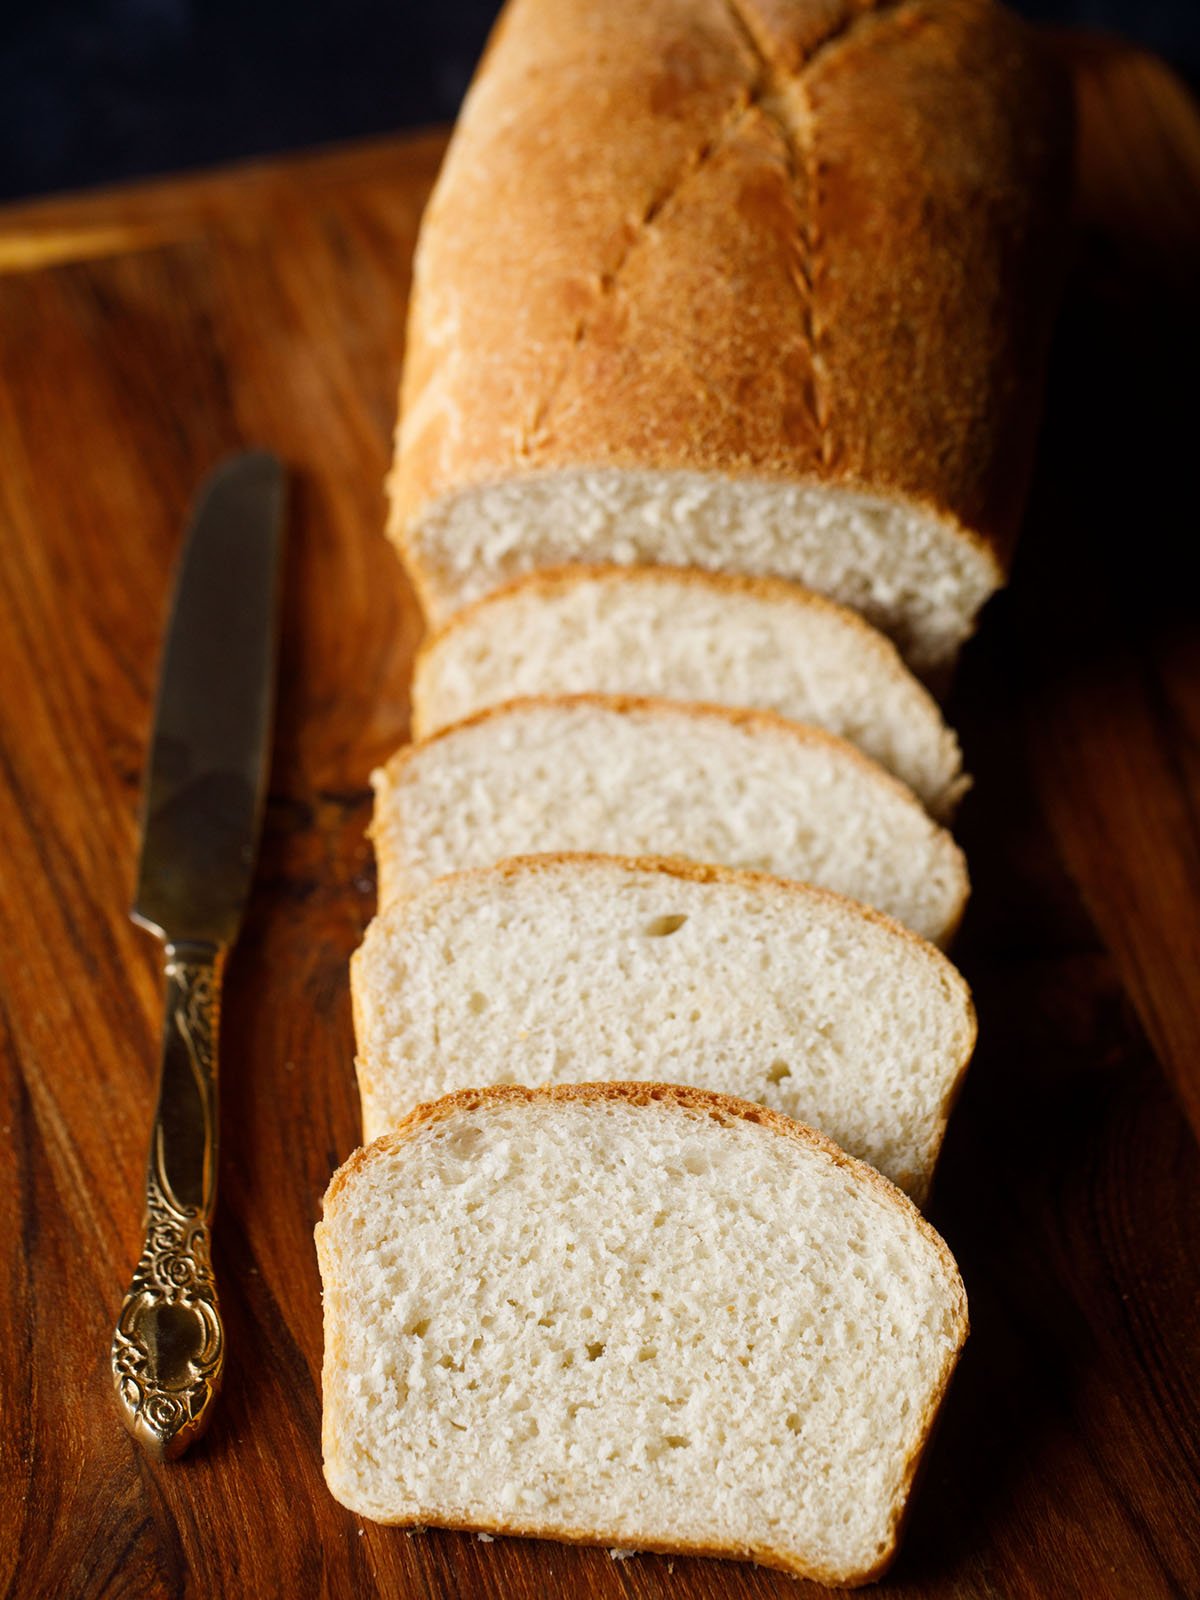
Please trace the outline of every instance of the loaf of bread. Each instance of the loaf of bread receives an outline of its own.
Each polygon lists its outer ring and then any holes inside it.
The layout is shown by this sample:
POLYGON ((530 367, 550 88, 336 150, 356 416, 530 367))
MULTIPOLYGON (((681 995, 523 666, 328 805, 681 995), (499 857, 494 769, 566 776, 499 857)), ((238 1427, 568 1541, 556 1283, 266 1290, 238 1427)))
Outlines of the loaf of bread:
POLYGON ((448 873, 520 855, 568 851, 665 856, 753 869, 826 887, 881 909, 935 944, 945 944, 960 920, 969 888, 965 863, 951 836, 930 819, 911 792, 842 739, 774 715, 645 699, 585 695, 512 701, 402 750, 374 777, 376 800, 373 828, 382 907, 448 873))
POLYGON ((966 785, 958 743, 926 689, 908 672, 892 644, 855 614, 794 583, 657 567, 607 566, 565 568, 520 579, 460 612, 424 644, 416 663, 413 685, 414 736, 421 737, 507 699, 535 694, 603 693, 648 696, 770 710, 843 736, 915 790, 935 817, 947 818, 966 785))
POLYGON ((364 1143, 394 1129, 416 1104, 460 1089, 507 1083, 534 1085, 603 1080, 651 1080, 695 1085, 767 1105, 820 1129, 850 1154, 868 1161, 920 1203, 926 1194, 950 1107, 975 1042, 975 1018, 967 985, 944 955, 888 919, 840 896, 761 875, 658 861, 581 855, 525 858, 444 878, 376 917, 351 965, 364 1143))
POLYGON ((416 263, 390 524, 435 621, 518 574, 571 561, 651 562, 795 578, 858 609, 893 637, 921 672, 944 670, 1006 568, 1028 478, 1068 193, 1070 99, 1063 75, 1021 20, 987 0, 510 0, 462 113, 422 230, 416 263))
POLYGON ((968 1328, 963 1286, 949 1250, 899 1191, 816 1133, 776 1113, 704 1091, 635 1084, 464 1092, 417 1110, 397 1131, 354 1155, 332 1180, 316 1235, 325 1295, 323 1459, 331 1492, 355 1513, 386 1523, 439 1525, 622 1547, 744 1557, 833 1584, 860 1583, 889 1562, 914 1471, 968 1328))

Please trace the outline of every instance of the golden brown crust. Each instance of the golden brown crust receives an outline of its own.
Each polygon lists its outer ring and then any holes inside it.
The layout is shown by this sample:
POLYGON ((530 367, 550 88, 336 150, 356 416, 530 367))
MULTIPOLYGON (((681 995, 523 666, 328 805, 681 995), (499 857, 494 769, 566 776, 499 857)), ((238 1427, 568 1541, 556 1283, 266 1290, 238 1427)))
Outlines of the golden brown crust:
POLYGON ((1030 463, 1069 184, 1070 100, 1062 71, 1021 21, 988 0, 841 0, 515 0, 465 107, 423 230, 411 315, 401 448, 394 477, 393 527, 428 596, 437 588, 410 536, 431 503, 471 486, 581 467, 691 471, 844 487, 924 510, 1002 569, 1011 550, 1030 463))
MULTIPOLYGON (((526 1088, 507 1086, 462 1090, 414 1109, 392 1132, 353 1153, 332 1177, 324 1198, 324 1218, 315 1231, 324 1279, 331 1277, 323 1236, 340 1193, 355 1175, 428 1129, 461 1114, 494 1105, 585 1103, 618 1103, 641 1106, 663 1103, 725 1123, 748 1122, 818 1153, 900 1209, 932 1249, 949 1283, 956 1285, 954 1320, 958 1337, 946 1357, 914 1436, 914 1445, 904 1467, 894 1507, 888 1549, 868 1572, 844 1573, 810 1566, 780 1551, 763 1548, 734 1549, 663 1541, 646 1542, 643 1547, 657 1552, 748 1559, 820 1582, 851 1587, 866 1583, 881 1575, 894 1557, 901 1521, 915 1473, 969 1328, 965 1291, 952 1252, 910 1199, 875 1170, 848 1155, 822 1133, 772 1110, 705 1089, 653 1083, 597 1083, 526 1088)), ((564 1542, 607 1545, 620 1544, 622 1535, 593 1529, 567 1530, 543 1524, 473 1516, 443 1520, 434 1507, 414 1517, 397 1519, 395 1526, 434 1524, 466 1530, 550 1538, 564 1542)), ((328 1344, 324 1368, 326 1387, 333 1367, 328 1344)), ((327 1478, 331 1448, 326 1438, 327 1478)))
POLYGON ((680 585, 814 611, 834 617, 858 638, 862 644, 890 675, 907 681, 928 703, 931 714, 942 720, 935 699, 909 669, 893 643, 859 613, 795 581, 780 577, 707 571, 666 565, 624 566, 612 563, 566 565, 546 568, 512 579, 455 612, 445 623, 425 633, 413 664, 412 725, 414 741, 425 737, 422 680, 427 664, 445 640, 494 606, 518 595, 549 597, 589 583, 619 585, 631 583, 680 585))
MULTIPOLYGON (((588 706, 618 712, 646 713, 692 719, 716 718, 733 727, 748 728, 830 748, 860 768, 874 782, 890 789, 921 814, 952 849, 959 885, 955 911, 942 942, 948 947, 961 921, 969 897, 970 883, 965 858, 948 830, 929 816, 914 793, 901 781, 840 736, 812 726, 795 722, 772 711, 678 701, 646 696, 587 694, 560 696, 526 696, 486 708, 416 743, 401 747, 373 777, 377 809, 390 788, 398 782, 405 767, 422 752, 438 742, 510 714, 538 708, 549 709, 588 706)), ((371 833, 376 853, 380 885, 388 884, 387 902, 398 898, 389 885, 403 881, 403 861, 391 845, 388 831, 372 824, 371 833)))

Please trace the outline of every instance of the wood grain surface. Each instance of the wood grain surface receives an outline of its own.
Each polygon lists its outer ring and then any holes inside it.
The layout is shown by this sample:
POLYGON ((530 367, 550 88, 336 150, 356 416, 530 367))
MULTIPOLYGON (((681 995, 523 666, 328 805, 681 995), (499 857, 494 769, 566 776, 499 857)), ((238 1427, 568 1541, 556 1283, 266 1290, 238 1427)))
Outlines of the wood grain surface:
MULTIPOLYGON (((410 251, 442 142, 429 137, 0 213, 0 1051, 0 1127, 9 1161, 0 1192, 0 1592, 22 1596, 157 1596, 758 1597, 819 1591, 750 1567, 391 1530, 362 1523, 330 1499, 319 1470, 320 1291, 311 1234, 329 1172, 357 1141, 347 963, 374 906, 366 776, 407 734, 406 676, 420 626, 416 605, 380 532, 410 251), (218 1263, 231 1350, 226 1389, 210 1436, 180 1465, 153 1467, 122 1432, 109 1393, 109 1334, 140 1239, 138 1214, 159 1029, 158 952, 124 917, 133 879, 138 786, 168 586, 190 493, 216 456, 253 442, 276 448, 295 468, 279 726, 260 877, 226 990, 218 1263)), ((917 1498, 904 1552, 880 1594, 931 1599, 1200 1596, 1200 634, 1193 574, 1200 260, 1200 117, 1162 65, 1117 45, 1075 40, 1083 174, 1078 263, 1058 345, 1038 483, 1014 581, 967 652, 951 707, 978 783, 961 816, 977 890, 957 954, 979 994, 982 1044, 949 1136, 932 1214, 961 1260, 975 1327, 917 1498)))

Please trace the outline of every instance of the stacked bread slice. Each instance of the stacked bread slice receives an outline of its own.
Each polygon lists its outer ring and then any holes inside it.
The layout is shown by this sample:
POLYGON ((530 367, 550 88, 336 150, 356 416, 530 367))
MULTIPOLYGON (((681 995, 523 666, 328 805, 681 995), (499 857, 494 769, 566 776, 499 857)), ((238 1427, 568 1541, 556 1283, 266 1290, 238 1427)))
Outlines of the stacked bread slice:
POLYGON ((328 1483, 345 1505, 379 1520, 750 1558, 832 1583, 866 1582, 891 1559, 911 1480, 967 1329, 964 1289, 948 1250, 919 1215, 976 1032, 969 989, 945 955, 969 894, 966 866, 948 828, 966 784, 957 740, 918 674, 942 678, 1004 566, 1019 511, 1051 304, 1066 152, 1063 85, 1022 26, 989 1, 512 0, 465 109, 421 235, 393 498, 393 528, 434 624, 414 671, 414 742, 375 774, 379 911, 352 966, 365 1142, 332 1182, 318 1241, 326 1292, 324 1445, 328 1483))
POLYGON ((374 1519, 745 1557, 832 1582, 864 1581, 890 1560, 913 1474, 966 1331, 965 1297, 953 1259, 904 1196, 923 1201, 976 1031, 968 987, 935 943, 948 943, 967 897, 962 853, 909 787, 842 735, 865 723, 876 746, 924 771, 944 813, 962 779, 955 746, 925 692, 868 626, 776 584, 752 600, 810 620, 806 654, 780 626, 777 674, 745 652, 737 705, 711 704, 724 637, 752 644, 745 589, 707 576, 577 573, 554 579, 569 608, 600 583, 600 618, 503 617, 514 590, 430 641, 418 672, 422 707, 470 709, 458 723, 425 708, 432 731, 376 774, 380 909, 352 966, 365 1141, 332 1186, 318 1241, 327 1296, 324 1447, 328 1482, 345 1505, 374 1519), (654 590, 697 597, 675 640, 656 654, 653 629, 637 649, 626 623, 654 590), (574 660, 553 693, 521 697, 542 626, 574 660), (786 711, 819 707, 824 728, 760 707, 782 699, 786 711), (858 682, 838 692, 837 662, 858 682))
POLYGON ((516 581, 461 611, 425 641, 415 666, 412 693, 414 738, 424 738, 504 701, 535 695, 569 695, 595 691, 768 710, 843 737, 910 787, 939 821, 950 817, 966 785, 959 746, 932 696, 906 669, 894 645, 850 610, 792 582, 658 567, 609 566, 561 568, 516 581))
POLYGON ((887 918, 835 894, 757 874, 674 862, 595 855, 545 855, 518 859, 440 879, 380 912, 351 966, 365 1140, 397 1127, 415 1104, 478 1085, 663 1080, 709 1088, 767 1105, 823 1130, 849 1153, 866 1160, 919 1201, 926 1194, 949 1110, 975 1040, 974 1014, 966 985, 946 957, 887 918))
MULTIPOLYGON (((630 1548, 741 1556, 829 1582, 862 1581, 887 1565, 913 1474, 968 1327, 963 1285, 947 1248, 899 1191, 815 1132, 776 1113, 705 1091, 658 1085, 597 1085, 467 1091, 422 1107, 347 1164, 332 1181, 318 1235, 326 1311, 323 1444, 328 1484, 350 1509, 379 1521, 547 1536, 630 1548)), ((577 1592, 567 1576, 555 1592, 577 1592)))
POLYGON ((448 873, 518 855, 567 851, 671 856, 767 872, 841 892, 894 916, 923 937, 946 944, 961 917, 968 889, 964 860, 948 832, 931 820, 910 791, 842 739, 768 713, 642 698, 582 695, 511 701, 401 751, 376 777, 375 839, 382 907, 448 873))

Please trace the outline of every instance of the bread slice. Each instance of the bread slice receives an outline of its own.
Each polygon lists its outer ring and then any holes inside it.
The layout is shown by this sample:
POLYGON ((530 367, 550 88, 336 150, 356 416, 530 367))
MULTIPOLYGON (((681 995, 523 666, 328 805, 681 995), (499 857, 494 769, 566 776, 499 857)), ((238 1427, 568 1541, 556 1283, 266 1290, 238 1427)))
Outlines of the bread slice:
POLYGON ((968 890, 965 863, 948 832, 933 823, 910 791, 841 739, 773 715, 631 697, 584 695, 513 701, 460 723, 421 744, 403 748, 375 778, 374 834, 383 907, 447 873, 517 855, 574 851, 635 855, 666 855, 758 870, 827 887, 880 908, 934 943, 945 943, 960 919, 968 890))
POLYGON ((735 0, 511 0, 467 99, 424 221, 415 262, 390 523, 434 621, 522 573, 571 561, 646 562, 794 578, 864 612, 922 673, 944 671, 1006 570, 1023 507, 1069 207, 1071 94, 1065 73, 1031 28, 992 0, 735 0))
POLYGON ((975 1017, 967 985, 946 957, 884 916, 823 890, 750 873, 648 859, 566 855, 520 859, 442 879, 375 918, 351 966, 365 1143, 394 1128, 416 1104, 467 1087, 637 1079, 691 1084, 764 1104, 820 1129, 851 1154, 869 1162, 920 1202, 925 1196, 951 1104, 975 1042, 975 1017))
POLYGON ((419 1109, 394 1133, 352 1156, 331 1182, 317 1234, 325 1313, 323 1448, 326 1478, 336 1498, 356 1513, 385 1523, 437 1525, 633 1548, 747 1558, 833 1584, 863 1583, 887 1565, 918 1460, 968 1328, 964 1288, 947 1247, 896 1188, 813 1131, 763 1108, 691 1088, 628 1084, 465 1091, 419 1109))
POLYGON ((783 580, 740 578, 691 570, 608 566, 564 568, 522 579, 459 613, 425 643, 416 663, 413 686, 414 735, 419 738, 504 700, 531 694, 619 693, 771 710, 841 735, 909 785, 937 818, 949 817, 965 786, 958 743, 926 689, 908 672, 893 645, 853 612, 783 580))

